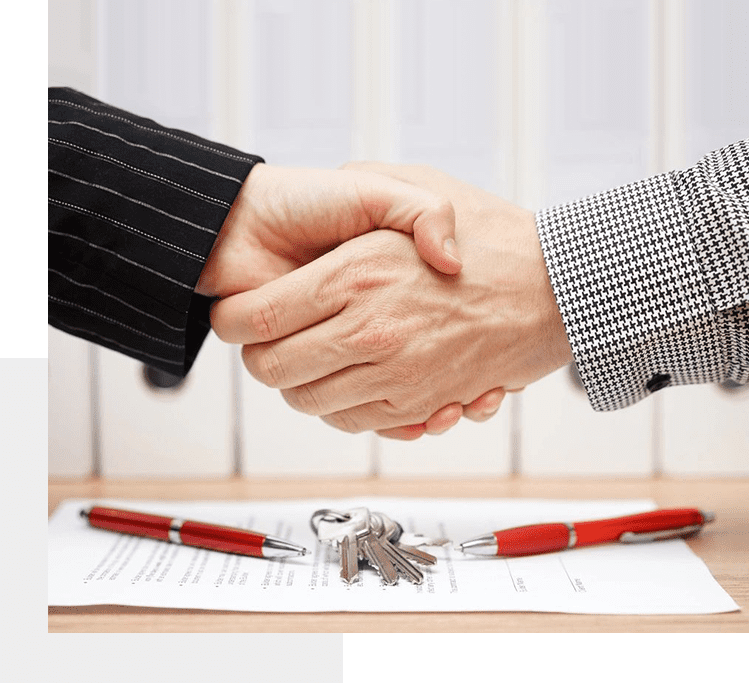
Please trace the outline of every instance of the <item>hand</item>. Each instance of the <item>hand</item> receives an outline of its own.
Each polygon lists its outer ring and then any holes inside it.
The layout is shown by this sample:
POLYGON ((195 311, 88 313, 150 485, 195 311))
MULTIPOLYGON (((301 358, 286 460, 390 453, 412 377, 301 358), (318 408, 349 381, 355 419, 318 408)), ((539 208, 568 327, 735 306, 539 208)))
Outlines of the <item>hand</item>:
MULTIPOLYGON (((471 210, 474 201, 483 201, 488 194, 455 179, 444 173, 426 166, 416 166, 398 165, 375 162, 349 162, 341 168, 348 170, 356 170, 376 173, 407 182, 449 198, 461 205, 461 209, 471 210)), ((467 405, 452 403, 440 409, 423 423, 378 431, 381 436, 406 440, 413 440, 424 434, 441 434, 456 424, 463 417, 479 422, 486 421, 497 412, 506 394, 505 390, 500 387, 488 392, 467 405)), ((515 392, 523 390, 519 387, 515 392)))
MULTIPOLYGON (((414 233, 417 248, 425 259, 440 271, 449 274, 458 272, 461 266, 454 240, 454 212, 448 203, 428 191, 415 193, 412 187, 353 169, 330 171, 286 169, 258 164, 248 176, 221 230, 197 285, 195 292, 210 296, 226 296, 257 287, 310 261, 334 246, 363 232, 378 227, 390 227, 414 233)), ((423 424, 405 428, 402 438, 413 439, 425 432, 440 433, 454 424, 463 413, 462 407, 448 406, 423 424)), ((504 392, 494 392, 466 408, 468 415, 473 408, 478 419, 485 419, 498 409, 504 392)))
POLYGON ((384 230, 345 244, 308 265, 253 292, 238 295, 217 303, 211 315, 215 331, 226 341, 247 344, 242 356, 249 371, 259 380, 281 389, 288 403, 301 411, 323 416, 326 421, 347 431, 382 430, 422 423, 438 409, 455 402, 466 405, 495 387, 518 389, 573 360, 547 276, 532 214, 482 191, 438 173, 437 179, 449 188, 455 207, 464 266, 458 278, 447 278, 420 263, 410 239, 384 230))
MULTIPOLYGON (((452 199, 461 205, 462 209, 470 210, 473 201, 481 201, 485 199, 486 193, 459 181, 442 172, 427 166, 415 166, 388 164, 377 162, 349 162, 341 168, 348 170, 356 170, 376 173, 404 181, 452 199)), ((488 392, 467 405, 452 403, 440 409, 423 423, 378 431, 381 436, 406 440, 413 440, 424 434, 441 434, 456 424, 462 416, 479 423, 485 421, 496 414, 507 392, 500 386, 488 392)), ((522 391, 521 387, 512 391, 522 391)))
POLYGON ((454 239, 454 212, 449 202, 430 192, 382 175, 353 170, 314 170, 281 168, 258 163, 250 173, 220 231, 195 290, 199 294, 224 297, 258 287, 310 261, 343 242, 376 228, 388 228, 413 233, 418 253, 433 267, 445 274, 457 274, 461 267, 454 239))

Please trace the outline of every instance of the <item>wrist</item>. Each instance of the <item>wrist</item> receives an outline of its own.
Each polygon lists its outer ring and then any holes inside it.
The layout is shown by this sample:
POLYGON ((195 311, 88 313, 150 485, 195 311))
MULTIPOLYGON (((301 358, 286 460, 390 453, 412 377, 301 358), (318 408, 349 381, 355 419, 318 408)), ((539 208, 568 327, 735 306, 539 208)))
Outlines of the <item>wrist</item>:
POLYGON ((573 355, 557 300, 553 289, 538 232, 535 217, 531 213, 530 218, 533 228, 533 244, 536 266, 539 302, 539 309, 542 313, 542 321, 541 330, 545 341, 544 346, 546 350, 548 361, 548 372, 551 372, 575 360, 573 355))
MULTIPOLYGON (((194 291, 198 294, 211 297, 226 296, 226 283, 231 277, 231 255, 235 250, 239 230, 242 222, 240 218, 245 212, 251 177, 256 174, 254 168, 243 183, 217 235, 210 253, 204 265, 194 291)), ((264 165, 259 163, 255 168, 264 165)))
POLYGON ((495 339, 510 338, 504 345, 513 350, 512 358, 502 363, 494 384, 511 391, 522 388, 542 378, 573 360, 563 321, 547 271, 533 213, 513 206, 512 211, 504 210, 498 222, 495 216, 494 224, 501 226, 492 238, 494 252, 493 319, 487 323, 493 327, 495 339))

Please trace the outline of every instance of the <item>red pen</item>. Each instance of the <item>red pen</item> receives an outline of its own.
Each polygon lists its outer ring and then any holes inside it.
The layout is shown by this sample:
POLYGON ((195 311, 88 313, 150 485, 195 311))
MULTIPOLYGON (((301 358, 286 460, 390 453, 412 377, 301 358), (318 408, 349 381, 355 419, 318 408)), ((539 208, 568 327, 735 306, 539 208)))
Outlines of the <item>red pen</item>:
POLYGON ((471 539, 460 544, 461 551, 472 554, 502 556, 507 557, 533 555, 577 547, 614 542, 630 543, 651 541, 686 536, 697 532, 706 524, 714 520, 714 514, 690 508, 660 510, 609 519, 572 523, 549 523, 524 526, 501 530, 471 539))
POLYGON ((276 557, 292 555, 306 555, 307 549, 280 538, 238 528, 198 522, 163 516, 96 506, 80 511, 81 516, 88 519, 90 526, 126 534, 140 536, 217 551, 259 557, 276 557))

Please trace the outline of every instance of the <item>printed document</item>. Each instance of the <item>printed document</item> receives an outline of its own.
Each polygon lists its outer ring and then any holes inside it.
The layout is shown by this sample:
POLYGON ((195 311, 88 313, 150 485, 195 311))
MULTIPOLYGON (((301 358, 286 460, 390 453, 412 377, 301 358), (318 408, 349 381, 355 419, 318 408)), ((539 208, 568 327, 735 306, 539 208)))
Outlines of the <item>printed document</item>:
MULTIPOLYGON (((629 545, 616 543, 511 559, 465 555, 453 546, 422 548, 438 557, 436 565, 423 568, 424 582, 416 586, 402 577, 396 586, 384 586, 375 571, 362 561, 358 582, 347 585, 339 578, 339 553, 333 546, 320 544, 310 526, 311 513, 322 508, 341 510, 364 506, 385 513, 411 532, 450 539, 454 544, 495 530, 540 522, 574 522, 619 516, 656 509, 651 500, 584 501, 523 499, 427 499, 366 497, 342 499, 177 502, 103 499, 67 500, 60 504, 49 521, 48 552, 48 604, 62 606, 105 604, 174 608, 276 612, 358 611, 362 612, 523 611, 616 614, 698 614, 734 611, 740 608, 713 578, 706 566, 681 539, 629 545), (311 551, 305 556, 268 559, 226 554, 93 528, 78 513, 93 504, 250 529, 296 542, 311 551)), ((721 523, 719 518, 700 533, 710 534, 721 523)))

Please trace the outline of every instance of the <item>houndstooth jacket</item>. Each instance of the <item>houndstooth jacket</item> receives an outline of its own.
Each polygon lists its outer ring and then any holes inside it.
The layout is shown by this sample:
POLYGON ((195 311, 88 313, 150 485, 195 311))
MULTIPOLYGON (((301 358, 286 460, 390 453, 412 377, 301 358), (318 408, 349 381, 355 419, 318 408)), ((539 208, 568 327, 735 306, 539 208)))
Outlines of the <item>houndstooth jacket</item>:
POLYGON ((537 213, 536 222, 548 272, 582 382, 594 410, 613 410, 630 405, 665 386, 730 380, 745 384, 749 378, 749 140, 744 140, 710 153, 688 170, 670 172, 537 213))

